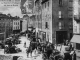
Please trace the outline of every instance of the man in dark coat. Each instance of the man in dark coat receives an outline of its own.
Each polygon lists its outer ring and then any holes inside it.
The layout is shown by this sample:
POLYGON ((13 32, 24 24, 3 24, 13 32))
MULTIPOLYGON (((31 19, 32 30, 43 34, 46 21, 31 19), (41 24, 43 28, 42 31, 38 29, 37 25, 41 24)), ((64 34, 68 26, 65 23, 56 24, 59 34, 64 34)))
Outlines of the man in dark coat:
POLYGON ((48 59, 49 59, 50 56, 52 52, 52 48, 51 50, 50 46, 47 46, 47 51, 46 51, 48 59))

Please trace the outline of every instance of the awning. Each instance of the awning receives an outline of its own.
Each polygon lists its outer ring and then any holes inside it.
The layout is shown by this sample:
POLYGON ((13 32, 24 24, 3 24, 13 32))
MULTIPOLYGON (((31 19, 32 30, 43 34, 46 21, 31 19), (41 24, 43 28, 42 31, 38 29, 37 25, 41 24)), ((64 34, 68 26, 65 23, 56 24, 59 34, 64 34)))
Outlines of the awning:
POLYGON ((71 40, 71 42, 76 43, 80 43, 80 35, 74 35, 71 40))

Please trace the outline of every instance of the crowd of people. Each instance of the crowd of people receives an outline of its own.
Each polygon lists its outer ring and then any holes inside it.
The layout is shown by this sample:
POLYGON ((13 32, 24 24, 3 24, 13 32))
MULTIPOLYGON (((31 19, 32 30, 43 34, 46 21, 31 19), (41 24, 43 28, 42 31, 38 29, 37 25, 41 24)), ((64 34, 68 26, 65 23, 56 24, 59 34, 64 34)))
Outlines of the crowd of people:
MULTIPOLYGON (((55 53, 53 51, 55 50, 55 45, 51 43, 47 42, 46 43, 42 43, 37 39, 34 37, 36 36, 32 37, 30 36, 33 34, 29 34, 28 37, 31 38, 30 45, 27 51, 27 54, 31 53, 31 57, 32 55, 33 50, 37 50, 38 52, 43 54, 43 56, 45 59, 49 59, 53 52, 54 53, 55 55, 56 51, 55 53)), ((64 53, 64 57, 62 58, 61 56, 62 59, 67 60, 72 60, 73 57, 73 60, 76 60, 76 54, 74 48, 73 46, 72 48, 72 44, 67 40, 65 40, 63 45, 66 46, 68 46, 70 48, 67 50, 71 52, 67 53, 64 53)), ((61 51, 57 51, 59 52, 61 51)), ((34 35, 35 35, 35 34, 34 33, 34 35)), ((59 54, 60 53, 58 53, 58 54, 59 54)))
MULTIPOLYGON (((30 32, 28 35, 28 38, 30 38, 30 44, 27 50, 26 50, 26 53, 27 53, 27 58, 29 56, 29 52, 31 55, 32 56, 32 52, 35 50, 35 51, 38 51, 38 53, 42 53, 43 54, 43 59, 50 59, 51 55, 56 56, 54 55, 56 52, 54 52, 55 50, 57 51, 55 48, 55 45, 54 44, 47 41, 44 43, 41 42, 40 39, 38 39, 35 37, 35 33, 30 32)), ((72 60, 72 58, 74 58, 73 60, 76 60, 76 54, 74 48, 73 48, 71 43, 70 44, 68 40, 64 41, 64 46, 69 46, 69 48, 68 51, 71 51, 69 53, 64 53, 65 56, 63 57, 64 60, 72 60), (72 52, 74 52, 72 53, 72 52), (73 53, 74 53, 74 54, 73 53), (74 55, 74 56, 73 56, 74 55)), ((8 44, 8 47, 6 47, 6 49, 5 49, 8 53, 14 53, 15 52, 15 53, 18 52, 15 50, 16 47, 15 46, 14 44, 12 44, 12 42, 8 44), (14 45, 14 46, 13 46, 14 45)), ((26 46, 26 43, 23 44, 26 46)), ((14 39, 15 42, 15 39, 18 39, 16 38, 14 39)), ((59 53, 58 54, 60 53, 60 51, 58 51, 59 53)))
POLYGON ((12 36, 12 38, 8 39, 6 39, 5 44, 5 48, 4 49, 5 53, 17 53, 17 52, 22 50, 18 49, 15 48, 17 48, 16 45, 21 43, 20 42, 19 39, 18 41, 19 36, 14 36, 16 35, 12 36))
POLYGON ((32 38, 31 42, 30 40, 30 45, 26 51, 27 55, 28 58, 29 53, 30 53, 32 57, 32 54, 33 50, 37 50, 39 52, 37 53, 42 53, 42 54, 46 53, 46 56, 45 57, 49 59, 50 55, 51 55, 53 50, 54 50, 54 44, 48 43, 50 42, 43 43, 36 39, 37 38, 32 38))
POLYGON ((74 48, 71 43, 71 41, 70 43, 67 39, 64 44, 64 46, 68 46, 70 48, 67 50, 71 52, 67 53, 64 53, 65 57, 65 60, 69 60, 67 59, 72 60, 76 60, 76 53, 74 48))
MULTIPOLYGON (((31 41, 31 43, 32 45, 29 46, 32 46, 32 48, 35 48, 31 50, 34 50, 36 48, 37 50, 43 54, 44 58, 49 59, 50 58, 50 56, 53 52, 55 50, 55 47, 54 44, 47 42, 46 43, 40 43, 41 42, 35 41, 36 43, 33 43, 33 41, 31 41), (33 44, 32 43, 33 43, 33 44)), ((69 42, 67 41, 66 44, 64 44, 64 46, 68 46, 68 49, 65 50, 70 52, 66 52, 64 53, 64 57, 62 59, 64 59, 64 60, 76 60, 76 54, 74 49, 74 47, 72 47, 72 44, 69 42)), ((31 51, 29 50, 29 51, 31 51)), ((55 53, 54 54, 55 54, 55 53)))

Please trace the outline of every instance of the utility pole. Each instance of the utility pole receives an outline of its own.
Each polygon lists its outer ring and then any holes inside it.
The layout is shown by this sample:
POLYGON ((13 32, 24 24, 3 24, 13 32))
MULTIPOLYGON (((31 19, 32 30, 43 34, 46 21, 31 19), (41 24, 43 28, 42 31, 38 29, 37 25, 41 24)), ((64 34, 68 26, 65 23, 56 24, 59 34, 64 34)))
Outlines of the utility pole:
POLYGON ((6 34, 6 23, 5 21, 5 25, 4 28, 5 26, 4 35, 4 44, 5 46, 6 34))
POLYGON ((28 15, 27 24, 27 32, 28 30, 28 26, 30 18, 28 15))

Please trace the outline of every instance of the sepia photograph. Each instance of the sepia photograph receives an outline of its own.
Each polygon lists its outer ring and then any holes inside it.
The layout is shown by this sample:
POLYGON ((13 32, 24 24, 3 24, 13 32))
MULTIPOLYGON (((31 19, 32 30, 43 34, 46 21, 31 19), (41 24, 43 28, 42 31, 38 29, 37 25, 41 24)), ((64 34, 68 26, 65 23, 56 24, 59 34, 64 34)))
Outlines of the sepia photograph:
POLYGON ((0 60, 80 60, 80 0, 0 0, 0 60))

